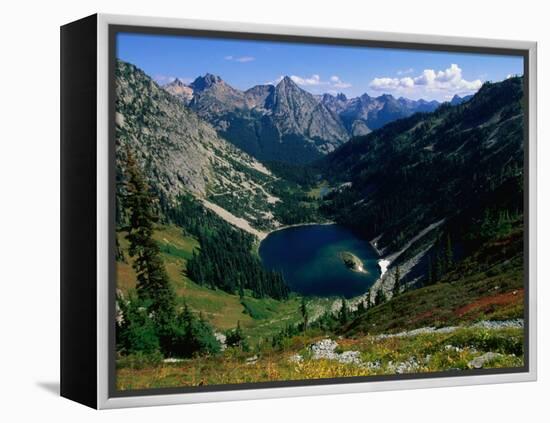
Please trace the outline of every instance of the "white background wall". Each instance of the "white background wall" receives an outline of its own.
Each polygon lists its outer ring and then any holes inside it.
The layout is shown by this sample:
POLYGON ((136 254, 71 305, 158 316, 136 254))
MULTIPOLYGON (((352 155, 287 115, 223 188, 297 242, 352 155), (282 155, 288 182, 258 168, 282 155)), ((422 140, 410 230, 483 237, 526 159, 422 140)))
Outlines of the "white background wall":
POLYGON ((548 293, 549 270, 544 265, 548 259, 549 225, 549 166, 542 165, 549 160, 547 113, 549 109, 548 87, 550 30, 544 1, 536 0, 486 2, 479 0, 435 1, 388 0, 384 1, 348 0, 321 2, 292 0, 266 1, 227 0, 183 1, 150 0, 8 1, 2 2, 0 64, 0 185, 0 223, 0 270, 0 421, 106 421, 161 422, 170 420, 210 422, 329 422, 340 421, 475 422, 548 421, 550 413, 549 400, 548 330, 549 310, 544 308, 548 293), (531 40, 539 41, 539 358, 539 382, 534 383, 317 397, 95 412, 57 396, 58 374, 59 241, 59 25, 96 12, 302 25, 369 30, 531 40))

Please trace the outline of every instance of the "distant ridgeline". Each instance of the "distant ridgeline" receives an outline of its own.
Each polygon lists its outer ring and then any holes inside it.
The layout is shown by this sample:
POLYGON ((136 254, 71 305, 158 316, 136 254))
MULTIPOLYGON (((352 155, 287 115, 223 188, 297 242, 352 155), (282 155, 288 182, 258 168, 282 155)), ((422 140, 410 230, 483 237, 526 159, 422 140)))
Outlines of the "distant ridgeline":
MULTIPOLYGON (((409 116, 417 112, 432 112, 441 104, 437 101, 411 100, 402 97, 397 99, 387 94, 374 98, 366 94, 348 99, 343 93, 335 96, 330 94, 314 95, 301 88, 288 76, 281 79, 277 85, 258 85, 244 91, 233 88, 218 76, 207 74, 187 85, 178 79, 162 87, 215 127, 220 135, 250 155, 265 161, 281 161, 289 163, 309 163, 333 151, 353 136, 364 135, 383 126, 389 122, 409 116)), ((455 96, 451 104, 457 104, 469 98, 455 96)))
POLYGON ((498 83, 487 83, 467 102, 453 106, 448 103, 441 105, 435 112, 427 114, 421 113, 393 122, 366 136, 353 139, 319 162, 323 173, 335 185, 342 186, 326 197, 323 210, 338 222, 353 228, 367 239, 375 240, 376 247, 386 255, 398 252, 406 246, 409 253, 399 255, 400 262, 430 247, 430 250, 416 266, 417 273, 425 282, 438 265, 441 277, 445 252, 452 257, 473 254, 483 241, 522 223, 523 211, 524 140, 523 109, 523 77, 514 77, 498 83), (426 229, 426 236, 414 238, 426 229), (427 231, 432 227, 438 230, 427 231))

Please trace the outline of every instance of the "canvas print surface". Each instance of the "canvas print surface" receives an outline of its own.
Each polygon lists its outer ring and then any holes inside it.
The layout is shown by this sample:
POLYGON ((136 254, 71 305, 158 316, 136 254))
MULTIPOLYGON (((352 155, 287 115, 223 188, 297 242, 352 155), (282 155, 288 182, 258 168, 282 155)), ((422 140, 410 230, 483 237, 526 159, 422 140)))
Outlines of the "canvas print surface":
POLYGON ((517 369, 525 366, 524 248, 524 65, 522 56, 228 38, 120 32, 116 36, 113 76, 115 89, 114 128, 116 183, 116 280, 116 389, 122 391, 161 388, 182 388, 346 378, 414 374, 473 375, 481 369, 517 369))

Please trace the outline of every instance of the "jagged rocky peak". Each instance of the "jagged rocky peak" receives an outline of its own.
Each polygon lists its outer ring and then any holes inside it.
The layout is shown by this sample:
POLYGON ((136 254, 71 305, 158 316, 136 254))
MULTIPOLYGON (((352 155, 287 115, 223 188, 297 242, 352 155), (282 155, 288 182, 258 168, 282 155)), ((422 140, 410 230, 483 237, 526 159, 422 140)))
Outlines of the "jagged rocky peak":
POLYGON ((176 77, 173 81, 166 85, 183 86, 188 86, 183 81, 176 77))
POLYGON ((320 96, 321 101, 330 101, 347 102, 348 100, 345 94, 343 93, 338 93, 334 95, 330 93, 325 93, 320 96))
POLYGON ((349 133, 353 136, 364 135, 394 120, 406 117, 417 112, 430 112, 434 110, 439 106, 439 102, 433 101, 429 102, 421 100, 417 101, 401 97, 397 99, 390 94, 383 94, 377 97, 372 97, 365 93, 358 97, 348 98, 342 94, 335 96, 328 94, 324 95, 321 100, 324 105, 334 112, 338 114, 349 133))
POLYGON ((392 101, 396 99, 390 94, 383 94, 378 97, 376 97, 377 100, 386 101, 392 101))
POLYGON ((277 90, 301 90, 298 86, 292 79, 292 78, 288 76, 284 76, 281 80, 276 86, 277 90))
POLYGON ((175 78, 171 83, 165 84, 162 88, 174 96, 181 100, 184 104, 188 104, 192 100, 193 96, 193 89, 179 78, 175 78))
POLYGON ((279 83, 286 84, 294 84, 295 86, 294 80, 293 82, 292 78, 287 75, 285 75, 281 80, 279 83))
POLYGON ((339 93, 336 95, 336 99, 340 101, 344 101, 343 102, 347 101, 347 98, 345 94, 343 93, 339 93))
POLYGON ((243 92, 234 88, 228 84, 220 77, 207 72, 204 76, 200 76, 193 81, 190 85, 194 90, 194 100, 190 103, 190 107, 197 111, 201 116, 215 125, 216 129, 223 127, 226 123, 219 124, 219 122, 213 122, 222 113, 239 109, 246 108, 246 100, 243 92))
POLYGON ((219 76, 208 73, 207 72, 204 76, 200 76, 195 79, 190 85, 194 90, 201 91, 211 87, 216 84, 225 83, 219 76))
POLYGON ((349 107, 349 103, 354 99, 348 100, 344 93, 338 93, 336 96, 330 93, 326 93, 320 96, 320 101, 330 110, 338 114, 339 114, 349 107))

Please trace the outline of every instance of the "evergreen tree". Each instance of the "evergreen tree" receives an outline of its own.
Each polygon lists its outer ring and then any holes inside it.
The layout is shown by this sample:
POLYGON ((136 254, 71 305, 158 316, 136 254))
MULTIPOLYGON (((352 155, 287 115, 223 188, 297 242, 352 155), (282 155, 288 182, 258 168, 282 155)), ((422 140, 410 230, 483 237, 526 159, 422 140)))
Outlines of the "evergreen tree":
POLYGON ((440 279, 443 275, 444 271, 444 259, 442 258, 440 253, 438 252, 436 256, 436 260, 434 274, 434 283, 440 279))
POLYGON ((170 333, 170 342, 166 349, 168 355, 184 357, 191 357, 197 354, 214 354, 220 352, 220 343, 215 337, 213 329, 203 317, 201 313, 197 319, 185 302, 182 312, 177 317, 175 324, 172 325, 170 333))
POLYGON ((363 314, 366 310, 364 301, 360 301, 358 304, 357 309, 357 315, 359 315, 363 314))
POLYGON ((230 330, 226 332, 226 345, 230 347, 237 347, 244 351, 249 351, 249 346, 243 333, 240 325, 240 321, 237 321, 237 326, 234 330, 230 330))
POLYGON ((159 339, 156 332, 156 328, 154 323, 147 312, 147 304, 130 295, 127 301, 120 296, 117 296, 117 306, 120 311, 121 318, 117 322, 116 339, 117 347, 117 351, 121 351, 126 354, 132 354, 139 353, 150 354, 159 350, 159 339))
POLYGON ((398 295, 399 295, 401 286, 400 275, 400 270, 399 266, 396 266, 394 276, 394 282, 393 291, 392 293, 394 297, 398 295))
POLYGON ((384 303, 388 300, 387 299, 385 292, 384 293, 383 289, 379 289, 376 293, 375 298, 375 302, 374 300, 375 305, 379 305, 384 303))
POLYGON ((348 323, 349 319, 349 312, 346 299, 342 296, 342 303, 340 311, 339 318, 341 324, 345 324, 348 323))
POLYGON ((446 269, 448 270, 452 267, 453 261, 453 252, 450 234, 448 232, 446 242, 445 257, 445 261, 446 269))
POLYGON ((307 329, 308 325, 308 319, 309 317, 307 307, 307 303, 305 297, 302 297, 300 308, 300 312, 302 316, 303 320, 303 327, 304 333, 307 329))
POLYGON ((137 291, 139 299, 148 305, 148 309, 158 327, 160 332, 165 332, 175 317, 175 294, 171 286, 161 258, 159 248, 153 237, 154 225, 156 218, 153 208, 154 201, 144 177, 137 162, 128 148, 126 166, 126 194, 124 198, 124 204, 129 214, 128 224, 126 228, 129 245, 128 253, 134 258, 133 267, 136 273, 137 283, 137 291))
POLYGON ((431 256, 428 253, 428 256, 427 261, 428 259, 427 283, 428 285, 433 283, 434 281, 433 271, 432 264, 431 256))
POLYGON ((240 281, 239 284, 239 296, 240 300, 243 300, 244 298, 244 291, 242 281, 240 281))

